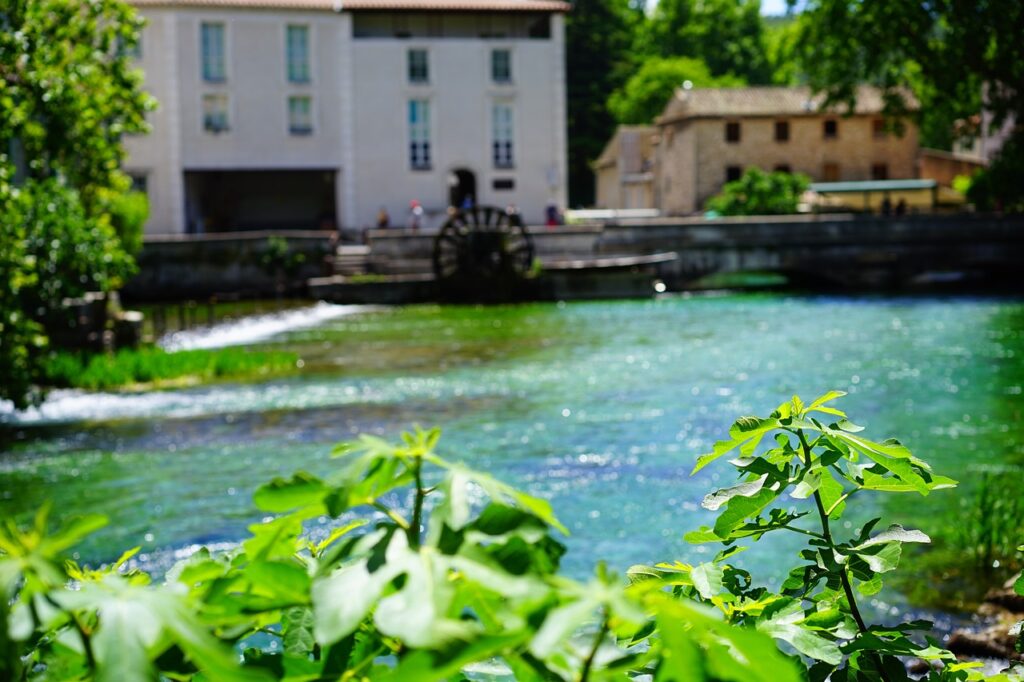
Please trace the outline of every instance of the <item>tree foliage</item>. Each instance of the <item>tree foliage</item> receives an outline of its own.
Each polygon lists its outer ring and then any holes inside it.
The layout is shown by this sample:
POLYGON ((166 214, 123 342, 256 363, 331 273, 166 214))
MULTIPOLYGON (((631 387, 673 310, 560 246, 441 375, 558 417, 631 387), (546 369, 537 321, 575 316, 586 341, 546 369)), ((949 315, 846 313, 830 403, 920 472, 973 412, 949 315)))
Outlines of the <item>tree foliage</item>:
POLYGON ((0 300, 0 396, 24 407, 40 374, 40 358, 46 348, 45 323, 55 316, 63 299, 90 290, 112 290, 132 272, 133 262, 124 245, 135 247, 145 214, 144 198, 125 198, 131 182, 120 170, 122 135, 146 131, 145 113, 152 103, 141 91, 141 74, 134 70, 124 50, 135 44, 140 23, 131 7, 121 0, 97 0, 83 3, 54 0, 7 0, 0 9, 0 244, 0 277, 4 287, 0 300))
POLYGON ((646 27, 646 47, 654 56, 669 57, 685 56, 700 59, 706 63, 712 75, 718 77, 730 74, 753 84, 765 84, 772 81, 772 73, 767 54, 763 21, 760 17, 760 0, 659 0, 646 27))
POLYGON ((685 57, 667 58, 654 57, 646 60, 621 88, 612 93, 608 100, 608 108, 619 124, 650 124, 661 113, 677 89, 687 80, 695 87, 732 87, 744 85, 743 79, 730 75, 713 77, 705 63, 698 59, 685 57))
POLYGON ((707 208, 722 215, 730 216, 792 214, 797 212, 797 207, 801 196, 809 186, 809 179, 806 175, 780 172, 769 173, 755 167, 749 167, 739 180, 727 183, 719 194, 707 201, 707 208))
MULTIPOLYGON (((970 120, 978 115, 983 105, 992 114, 994 128, 1009 120, 1024 121, 1024 46, 1021 36, 1024 25, 1024 5, 1016 0, 993 0, 985 2, 859 2, 851 0, 809 0, 802 18, 802 60, 812 85, 827 92, 830 102, 853 102, 857 84, 868 83, 884 88, 890 113, 903 115, 908 109, 907 91, 912 89, 921 105, 925 133, 939 141, 938 125, 948 129, 954 120, 970 120)), ((997 181, 994 185, 1009 192, 996 199, 1012 207, 1024 197, 1024 185, 1006 186, 997 181)), ((1021 154, 1024 144, 1006 146, 1004 154, 1021 154)), ((1024 135, 1018 124, 1016 136, 1024 135)), ((1008 166, 1021 162, 1009 160, 1008 166)))
POLYGON ((623 84, 633 69, 636 56, 633 50, 638 28, 643 20, 643 5, 632 5, 629 0, 580 0, 566 16, 567 121, 569 136, 568 164, 570 204, 575 205, 591 204, 594 199, 594 180, 589 163, 598 157, 615 127, 615 121, 605 105, 608 95, 623 84))
MULTIPOLYGON (((128 564, 135 549, 98 571, 62 559, 82 538, 104 525, 101 516, 81 517, 50 533, 45 508, 27 528, 9 522, 0 526, 0 669, 3 679, 303 681, 322 680, 467 680, 487 674, 534 682, 650 679, 656 682, 832 680, 910 682, 904 661, 916 658, 942 665, 920 679, 936 682, 981 680, 980 674, 916 632, 929 626, 921 621, 875 626, 858 607, 858 597, 878 593, 883 575, 896 569, 904 544, 929 541, 923 533, 893 525, 879 531, 877 518, 839 538, 838 526, 848 503, 870 492, 926 494, 955 485, 895 441, 871 442, 831 404, 843 394, 834 391, 806 404, 795 397, 765 418, 741 417, 708 455, 699 458, 695 472, 735 449, 740 483, 705 496, 704 507, 720 512, 715 525, 691 532, 688 541, 725 545, 712 562, 632 567, 624 580, 600 566, 586 583, 559 576, 563 528, 548 503, 437 454, 438 431, 415 430, 396 444, 369 436, 335 449, 338 470, 323 479, 301 471, 258 487, 253 502, 266 516, 234 550, 219 554, 202 549, 173 567, 162 585, 128 564), (754 584, 753 576, 730 561, 743 543, 782 530, 808 538, 796 564, 777 594, 754 584), (336 520, 330 531, 315 538, 304 533, 304 521, 326 517, 336 520)), ((992 679, 1021 680, 1009 674, 992 679)))

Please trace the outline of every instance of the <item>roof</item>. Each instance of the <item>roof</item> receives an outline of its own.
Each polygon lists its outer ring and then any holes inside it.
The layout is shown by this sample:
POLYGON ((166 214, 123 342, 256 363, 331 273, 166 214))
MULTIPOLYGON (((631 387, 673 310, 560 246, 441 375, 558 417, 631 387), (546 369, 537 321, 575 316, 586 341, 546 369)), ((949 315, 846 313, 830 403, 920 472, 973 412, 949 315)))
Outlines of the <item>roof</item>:
POLYGON ((655 126, 635 125, 619 125, 599 156, 593 163, 594 168, 605 167, 616 164, 620 156, 626 157, 627 172, 639 172, 642 162, 642 158, 650 152, 650 145, 649 140, 651 136, 657 134, 658 130, 655 126))
POLYGON ((413 11, 526 12, 568 12, 571 4, 557 0, 130 0, 135 6, 184 7, 205 7, 255 9, 316 10, 323 11, 413 11))
MULTIPOLYGON (((784 116, 808 115, 822 113, 822 105, 825 100, 824 94, 814 94, 809 87, 766 87, 677 89, 659 119, 659 124, 692 118, 784 116)), ((883 94, 880 89, 868 86, 860 86, 857 90, 856 103, 852 113, 859 114, 878 114, 884 110, 883 94)), ((823 111, 847 113, 846 106, 841 104, 823 111)), ((917 102, 908 96, 908 107, 917 108, 917 102)))
POLYGON ((896 180, 860 181, 811 183, 810 190, 819 194, 892 191, 929 190, 937 187, 937 181, 930 179, 902 179, 896 180))

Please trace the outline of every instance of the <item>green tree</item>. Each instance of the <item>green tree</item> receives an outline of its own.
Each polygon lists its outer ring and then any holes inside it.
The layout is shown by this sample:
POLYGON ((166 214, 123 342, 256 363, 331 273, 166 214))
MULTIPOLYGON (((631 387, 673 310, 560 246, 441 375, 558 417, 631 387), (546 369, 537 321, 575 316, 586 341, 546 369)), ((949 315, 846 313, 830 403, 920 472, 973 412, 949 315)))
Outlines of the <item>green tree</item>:
POLYGON ((569 143, 569 196, 571 205, 586 205, 594 202, 594 179, 590 164, 600 153, 614 129, 615 121, 606 106, 607 95, 621 86, 629 76, 635 60, 633 48, 637 40, 637 32, 643 21, 643 5, 631 4, 631 0, 578 0, 566 18, 567 91, 569 143))
POLYGON ((619 124, 638 124, 651 123, 664 109, 676 89, 689 80, 694 87, 732 87, 744 85, 743 79, 728 74, 720 77, 712 76, 706 64, 698 59, 685 57, 667 58, 654 57, 644 62, 622 87, 612 93, 608 100, 608 108, 619 124))
POLYGON ((84 4, 59 0, 6 0, 0 9, 0 252, 0 280, 0 396, 24 407, 30 400, 33 385, 41 375, 41 361, 47 346, 44 323, 57 316, 62 299, 90 290, 108 291, 118 287, 134 266, 121 241, 136 242, 143 215, 138 200, 125 200, 131 181, 120 171, 122 135, 146 131, 145 112, 153 105, 141 89, 141 76, 125 54, 136 42, 141 22, 124 0, 95 0, 84 4))
MULTIPOLYGON (((909 91, 921 102, 922 129, 929 139, 946 144, 952 137, 948 129, 954 119, 969 120, 984 106, 992 113, 994 127, 1009 120, 1024 121, 1024 40, 1020 40, 1024 19, 1024 5, 1017 0, 992 0, 985 2, 953 2, 915 3, 845 0, 808 0, 802 20, 801 58, 812 85, 828 94, 830 102, 853 102, 858 84, 867 82, 885 89, 890 114, 899 115, 907 113, 909 91)), ((1006 206, 1018 205, 1024 194, 1024 182, 1002 186, 1007 193, 994 199, 1006 206)), ((1024 144, 1007 145, 1004 154, 1024 153, 1024 144)), ((1024 129, 1017 127, 1016 136, 1024 136, 1024 129)), ((1012 167, 1021 161, 1005 161, 1012 167)))
POLYGON ((706 208, 727 216, 791 214, 796 213, 798 203, 801 195, 809 186, 809 180, 805 175, 780 172, 768 173, 755 167, 749 167, 739 180, 725 184, 720 194, 708 200, 706 208))
POLYGON ((768 59, 763 21, 760 15, 760 0, 659 0, 646 27, 646 46, 656 55, 664 57, 688 56, 704 60, 713 76, 735 75, 752 84, 766 84, 772 81, 772 69, 768 59))

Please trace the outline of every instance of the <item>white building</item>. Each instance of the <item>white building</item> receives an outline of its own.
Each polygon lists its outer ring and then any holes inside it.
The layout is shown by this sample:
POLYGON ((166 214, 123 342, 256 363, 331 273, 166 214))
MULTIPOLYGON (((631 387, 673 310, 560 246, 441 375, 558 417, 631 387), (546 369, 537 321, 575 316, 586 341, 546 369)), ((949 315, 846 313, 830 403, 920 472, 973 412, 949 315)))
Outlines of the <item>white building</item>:
POLYGON ((406 225, 412 199, 424 206, 428 226, 442 222, 447 206, 466 202, 518 207, 527 222, 541 223, 546 205, 566 206, 566 135, 563 15, 569 5, 555 0, 132 0, 146 20, 138 57, 149 92, 159 101, 149 136, 126 139, 128 157, 124 167, 150 195, 149 233, 186 233, 260 229, 363 227, 375 225, 381 208, 388 210, 392 225, 406 225))

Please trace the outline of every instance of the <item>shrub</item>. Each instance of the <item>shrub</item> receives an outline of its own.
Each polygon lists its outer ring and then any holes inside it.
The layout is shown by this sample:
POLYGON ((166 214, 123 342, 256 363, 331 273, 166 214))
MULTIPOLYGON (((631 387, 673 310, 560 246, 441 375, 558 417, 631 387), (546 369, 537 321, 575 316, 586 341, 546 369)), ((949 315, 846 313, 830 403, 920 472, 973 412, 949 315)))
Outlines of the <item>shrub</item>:
POLYGON ((791 214, 796 213, 800 198, 809 186, 809 178, 802 174, 794 174, 779 172, 768 173, 755 167, 749 167, 739 180, 725 184, 721 193, 708 200, 706 208, 726 216, 791 214))

